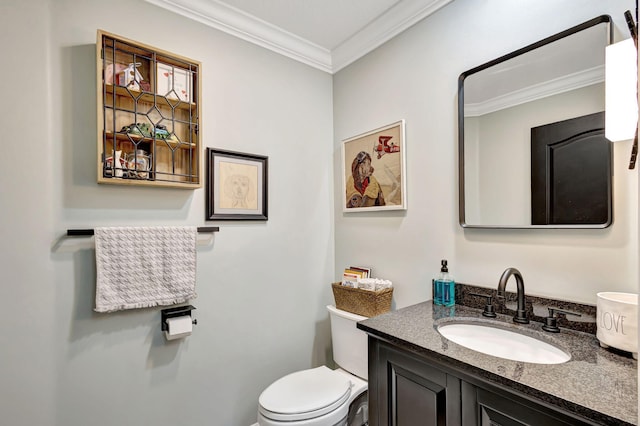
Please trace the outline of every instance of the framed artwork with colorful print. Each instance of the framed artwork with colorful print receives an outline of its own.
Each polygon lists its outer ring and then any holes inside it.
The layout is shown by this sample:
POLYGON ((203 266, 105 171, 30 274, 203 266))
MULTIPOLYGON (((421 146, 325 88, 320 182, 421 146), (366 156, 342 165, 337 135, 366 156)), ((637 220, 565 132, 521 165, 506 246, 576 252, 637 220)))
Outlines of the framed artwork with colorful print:
POLYGON ((342 159, 343 169, 342 176, 344 197, 343 202, 343 212, 355 212, 389 210, 407 210, 405 165, 406 161, 405 130, 404 119, 396 122, 344 140, 342 147, 342 159))

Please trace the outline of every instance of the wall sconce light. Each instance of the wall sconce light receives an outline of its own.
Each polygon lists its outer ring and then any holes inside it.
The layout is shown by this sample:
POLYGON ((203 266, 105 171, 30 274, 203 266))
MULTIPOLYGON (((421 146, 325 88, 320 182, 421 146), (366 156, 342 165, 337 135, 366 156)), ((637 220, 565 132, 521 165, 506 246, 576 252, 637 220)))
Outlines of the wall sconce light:
POLYGON ((605 120, 605 137, 613 142, 635 139, 638 121, 637 78, 637 51, 633 39, 631 38, 606 47, 606 59, 605 63, 606 71, 606 86, 605 105, 606 109, 605 120))

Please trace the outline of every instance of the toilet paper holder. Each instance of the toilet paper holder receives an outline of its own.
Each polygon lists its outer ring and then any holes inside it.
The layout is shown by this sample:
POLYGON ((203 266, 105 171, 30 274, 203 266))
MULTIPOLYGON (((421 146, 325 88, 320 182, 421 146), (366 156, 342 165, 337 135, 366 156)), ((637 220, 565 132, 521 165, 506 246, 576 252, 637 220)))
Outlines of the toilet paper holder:
MULTIPOLYGON (((191 311, 197 309, 191 305, 186 305, 188 306, 183 306, 164 309, 161 310, 161 327, 162 331, 168 331, 167 319, 184 316, 191 316, 191 311)), ((197 325, 197 320, 192 318, 192 324, 197 325)))

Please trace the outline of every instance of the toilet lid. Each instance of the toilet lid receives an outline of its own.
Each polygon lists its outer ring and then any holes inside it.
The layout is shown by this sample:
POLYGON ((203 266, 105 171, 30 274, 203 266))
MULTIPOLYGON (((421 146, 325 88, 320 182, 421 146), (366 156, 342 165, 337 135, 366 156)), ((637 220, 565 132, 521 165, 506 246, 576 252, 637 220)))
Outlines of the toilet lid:
POLYGON ((349 399, 351 388, 351 384, 347 377, 323 366, 316 368, 292 373, 278 380, 268 387, 259 397, 259 410, 265 417, 275 420, 290 421, 314 418, 333 411, 349 399))

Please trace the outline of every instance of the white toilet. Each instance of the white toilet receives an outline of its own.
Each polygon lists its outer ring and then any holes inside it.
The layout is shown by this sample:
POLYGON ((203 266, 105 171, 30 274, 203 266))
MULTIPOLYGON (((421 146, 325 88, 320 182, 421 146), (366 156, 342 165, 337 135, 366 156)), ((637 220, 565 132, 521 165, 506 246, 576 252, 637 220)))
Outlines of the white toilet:
POLYGON ((367 423, 367 339, 366 333, 356 328, 356 322, 366 319, 365 317, 337 309, 333 306, 327 306, 330 316, 334 360, 341 368, 332 370, 325 366, 296 372, 279 379, 266 388, 259 397, 258 424, 263 426, 361 426, 367 423))

